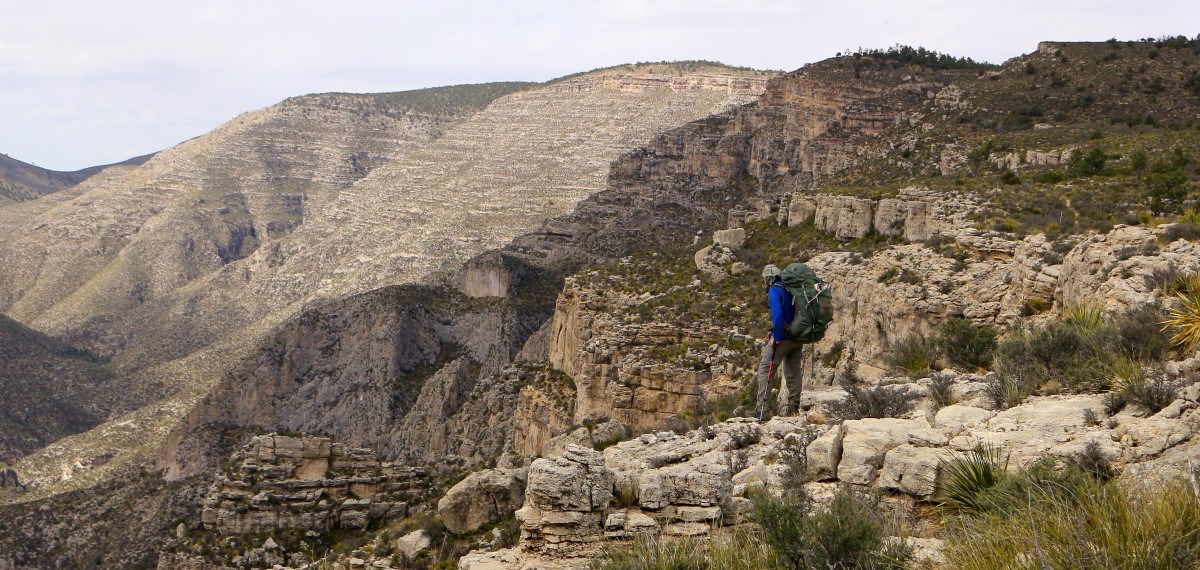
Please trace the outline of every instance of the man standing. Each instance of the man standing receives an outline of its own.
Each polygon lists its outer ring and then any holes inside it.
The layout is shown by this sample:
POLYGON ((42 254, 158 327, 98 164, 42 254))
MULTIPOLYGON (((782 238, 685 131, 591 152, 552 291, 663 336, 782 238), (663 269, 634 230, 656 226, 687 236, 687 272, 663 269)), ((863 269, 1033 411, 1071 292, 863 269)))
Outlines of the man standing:
POLYGON ((802 386, 802 343, 788 338, 786 331, 789 323, 795 318, 792 294, 784 287, 780 277, 781 271, 774 265, 768 265, 763 268, 762 277, 768 289, 768 297, 772 321, 772 331, 762 351, 758 372, 758 394, 755 412, 755 416, 761 420, 768 419, 771 388, 771 377, 775 368, 781 368, 783 377, 788 389, 788 400, 781 410, 781 416, 798 413, 802 386))

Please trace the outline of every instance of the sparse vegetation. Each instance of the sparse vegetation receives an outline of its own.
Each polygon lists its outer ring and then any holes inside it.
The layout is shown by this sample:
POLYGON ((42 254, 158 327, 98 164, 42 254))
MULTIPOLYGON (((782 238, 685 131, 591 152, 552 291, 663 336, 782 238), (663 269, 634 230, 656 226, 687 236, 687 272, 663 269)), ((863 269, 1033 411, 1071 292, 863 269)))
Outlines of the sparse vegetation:
POLYGON ((965 319, 957 318, 950 318, 942 324, 936 343, 951 362, 956 365, 971 369, 987 368, 991 363, 996 346, 997 333, 994 328, 989 325, 975 326, 965 319))
POLYGON ((948 522, 947 563, 952 567, 970 570, 1006 567, 1016 560, 1028 560, 1032 566, 1052 568, 1187 568, 1200 563, 1200 535, 1195 530, 1200 524, 1200 500, 1194 484, 1179 479, 1160 486, 1113 480, 1097 450, 1084 452, 1090 459, 1076 459, 1064 466, 1052 460, 1037 462, 1018 474, 1006 477, 990 489, 1002 489, 991 507, 951 517, 948 522))
POLYGON ((909 392, 902 387, 879 384, 871 386, 856 374, 855 368, 852 364, 839 377, 838 384, 847 394, 829 413, 840 420, 853 419, 897 417, 911 411, 918 397, 915 393, 909 392))
POLYGON ((905 374, 911 378, 918 378, 931 371, 935 364, 938 354, 937 346, 921 334, 913 334, 893 346, 890 351, 885 357, 885 361, 892 369, 905 374))
POLYGON ((941 372, 937 372, 932 375, 930 379, 929 389, 930 397, 936 410, 952 404, 956 402, 953 392, 953 387, 955 380, 954 374, 941 372))

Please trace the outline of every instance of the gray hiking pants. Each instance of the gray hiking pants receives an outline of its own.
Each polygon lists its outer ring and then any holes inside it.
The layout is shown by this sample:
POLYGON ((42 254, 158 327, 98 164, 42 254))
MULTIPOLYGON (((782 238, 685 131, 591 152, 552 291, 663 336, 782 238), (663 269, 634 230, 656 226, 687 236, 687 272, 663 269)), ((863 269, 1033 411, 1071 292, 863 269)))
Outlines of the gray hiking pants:
POLYGON ((781 409, 781 415, 793 414, 799 411, 800 396, 802 391, 802 343, 792 340, 785 340, 773 347, 769 341, 763 348, 758 369, 758 394, 754 417, 765 420, 770 409, 769 402, 771 390, 771 379, 772 369, 780 370, 787 387, 788 401, 781 409))

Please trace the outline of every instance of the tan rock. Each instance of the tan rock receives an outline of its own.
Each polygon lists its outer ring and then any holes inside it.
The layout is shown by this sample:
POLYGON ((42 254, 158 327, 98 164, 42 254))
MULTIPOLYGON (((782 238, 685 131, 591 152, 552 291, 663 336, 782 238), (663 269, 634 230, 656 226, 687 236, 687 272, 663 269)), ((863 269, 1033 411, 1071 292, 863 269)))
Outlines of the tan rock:
POLYGON ((438 514, 451 532, 459 534, 472 531, 492 522, 497 521, 507 516, 523 505, 525 497, 524 492, 527 474, 525 470, 489 469, 472 473, 455 485, 438 501, 437 508, 438 514))

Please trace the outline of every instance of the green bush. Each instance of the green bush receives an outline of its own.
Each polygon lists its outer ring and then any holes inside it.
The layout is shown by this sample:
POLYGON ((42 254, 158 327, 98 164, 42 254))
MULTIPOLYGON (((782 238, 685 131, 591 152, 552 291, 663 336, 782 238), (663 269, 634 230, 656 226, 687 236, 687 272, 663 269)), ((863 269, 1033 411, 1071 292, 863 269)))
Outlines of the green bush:
POLYGON ((929 387, 930 397, 934 404, 935 408, 939 409, 948 405, 955 403, 952 389, 954 384, 955 378, 953 374, 939 372, 932 375, 929 387))
POLYGON ((918 378, 931 370, 935 364, 938 354, 937 345, 919 334, 913 334, 891 347, 891 351, 885 356, 885 363, 894 370, 905 374, 911 378, 918 378))
POLYGON ((1128 310, 1117 317, 1114 324, 1116 328, 1116 345, 1119 353, 1133 357, 1142 362, 1151 362, 1163 359, 1171 347, 1170 335, 1164 331, 1162 323, 1167 320, 1167 313, 1158 305, 1146 304, 1128 310))
POLYGON ((1119 393, 1126 402, 1141 406, 1151 413, 1156 413, 1172 403, 1177 397, 1177 386, 1159 375, 1142 381, 1128 384, 1119 393))
POLYGON ((953 364, 971 369, 979 369, 988 367, 991 363, 996 345, 997 334, 995 328, 989 325, 975 326, 965 319, 959 318, 951 318, 943 323, 940 330, 940 334, 936 341, 937 345, 946 356, 953 364))
POLYGON ((873 418, 897 417, 912 410, 919 395, 905 391, 902 387, 879 385, 868 387, 867 382, 856 375, 854 366, 852 364, 839 378, 839 385, 847 393, 831 411, 830 415, 839 420, 873 418))
POLYGON ((751 519, 763 528, 763 540, 777 556, 781 567, 793 570, 824 568, 901 569, 912 556, 911 550, 903 543, 884 541, 884 523, 865 496, 847 489, 840 489, 826 509, 815 509, 811 499, 803 495, 777 498, 767 493, 756 493, 752 498, 753 503, 751 519))

